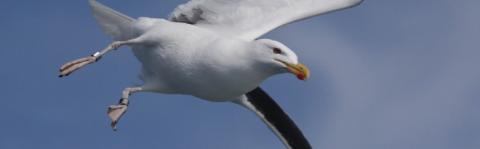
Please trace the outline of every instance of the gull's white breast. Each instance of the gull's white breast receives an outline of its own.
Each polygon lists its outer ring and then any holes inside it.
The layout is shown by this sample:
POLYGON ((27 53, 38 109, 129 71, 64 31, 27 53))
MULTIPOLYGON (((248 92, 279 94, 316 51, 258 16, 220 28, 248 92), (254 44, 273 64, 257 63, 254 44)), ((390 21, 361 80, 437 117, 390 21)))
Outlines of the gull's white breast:
POLYGON ((139 21, 139 25, 143 25, 144 32, 141 36, 142 41, 148 43, 135 46, 133 46, 133 52, 142 64, 143 68, 142 75, 146 88, 153 91, 165 93, 182 94, 187 94, 213 101, 226 101, 242 95, 256 88, 268 75, 258 71, 256 64, 248 50, 253 43, 232 38, 224 37, 217 33, 184 23, 176 23, 158 19, 150 20, 144 18, 139 21), (150 21, 148 26, 145 26, 145 21, 150 21))

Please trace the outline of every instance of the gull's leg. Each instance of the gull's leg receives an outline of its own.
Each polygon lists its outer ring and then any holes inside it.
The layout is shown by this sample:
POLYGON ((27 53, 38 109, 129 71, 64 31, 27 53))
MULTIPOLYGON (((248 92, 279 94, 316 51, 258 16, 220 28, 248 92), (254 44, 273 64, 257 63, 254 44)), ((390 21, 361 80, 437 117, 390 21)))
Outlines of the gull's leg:
POLYGON ((112 43, 108 46, 102 50, 95 53, 89 56, 72 61, 65 64, 60 68, 60 73, 59 77, 64 77, 70 75, 70 74, 86 65, 93 63, 99 60, 104 55, 109 52, 109 51, 114 50, 124 45, 127 45, 132 44, 137 42, 137 39, 131 39, 133 40, 123 41, 116 41, 112 43))
POLYGON ((122 93, 122 97, 117 105, 112 105, 108 107, 107 113, 111 120, 111 126, 114 131, 118 130, 117 129, 116 125, 122 116, 126 111, 128 107, 129 103, 128 99, 130 95, 134 94, 132 93, 140 92, 144 90, 142 87, 127 87, 129 88, 125 88, 122 93))

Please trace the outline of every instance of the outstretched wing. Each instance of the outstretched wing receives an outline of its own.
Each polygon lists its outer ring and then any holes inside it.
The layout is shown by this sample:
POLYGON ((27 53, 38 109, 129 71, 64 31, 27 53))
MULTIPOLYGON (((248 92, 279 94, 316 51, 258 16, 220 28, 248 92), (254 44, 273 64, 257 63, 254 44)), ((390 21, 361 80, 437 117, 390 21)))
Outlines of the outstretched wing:
POLYGON ((255 112, 269 127, 282 141, 289 149, 312 149, 308 141, 304 136, 301 131, 285 112, 281 108, 267 93, 260 88, 256 88, 256 89, 248 93, 241 98, 237 103, 255 112))
POLYGON ((280 26, 303 19, 341 9, 352 7, 363 1, 364 0, 192 0, 187 3, 177 7, 170 17, 172 21, 188 23, 214 30, 221 33, 246 39, 253 40, 266 33, 280 26))

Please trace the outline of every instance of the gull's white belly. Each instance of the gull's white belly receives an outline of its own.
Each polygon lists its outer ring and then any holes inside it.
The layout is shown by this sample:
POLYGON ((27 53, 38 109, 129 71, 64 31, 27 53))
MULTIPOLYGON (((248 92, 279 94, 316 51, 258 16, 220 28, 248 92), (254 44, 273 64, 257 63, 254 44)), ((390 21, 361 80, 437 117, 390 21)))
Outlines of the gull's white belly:
POLYGON ((248 92, 256 88, 267 76, 260 74, 254 70, 254 64, 250 61, 245 53, 228 51, 235 47, 238 41, 231 39, 218 38, 218 35, 192 27, 179 24, 172 28, 171 23, 158 24, 158 27, 151 30, 145 35, 145 39, 153 41, 157 44, 146 46, 145 45, 133 46, 133 51, 135 55, 143 65, 142 77, 145 83, 145 87, 150 90, 163 93, 186 94, 213 101, 224 101, 231 100, 248 92))
POLYGON ((145 82, 147 86, 151 86, 155 91, 164 93, 185 94, 192 95, 204 99, 215 101, 222 101, 231 100, 248 92, 256 88, 264 79, 254 72, 240 67, 228 66, 221 64, 209 63, 190 56, 183 55, 179 55, 175 52, 165 52, 165 50, 173 50, 171 49, 164 49, 158 48, 144 53, 145 55, 138 58, 142 62, 144 71, 143 76, 145 82))

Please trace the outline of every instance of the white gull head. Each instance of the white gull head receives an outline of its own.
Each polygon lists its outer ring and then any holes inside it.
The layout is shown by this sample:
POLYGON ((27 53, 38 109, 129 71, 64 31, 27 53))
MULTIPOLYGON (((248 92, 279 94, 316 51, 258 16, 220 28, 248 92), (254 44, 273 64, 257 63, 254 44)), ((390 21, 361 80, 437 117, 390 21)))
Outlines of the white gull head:
POLYGON ((259 57, 259 61, 263 61, 266 66, 266 70, 271 70, 270 75, 281 73, 289 72, 295 74, 299 79, 304 80, 309 77, 309 72, 307 68, 302 64, 298 63, 298 58, 295 52, 294 52, 289 48, 283 44, 277 41, 269 39, 260 39, 255 41, 257 43, 264 46, 259 49, 255 50, 259 57))

